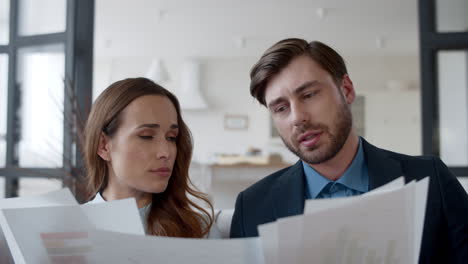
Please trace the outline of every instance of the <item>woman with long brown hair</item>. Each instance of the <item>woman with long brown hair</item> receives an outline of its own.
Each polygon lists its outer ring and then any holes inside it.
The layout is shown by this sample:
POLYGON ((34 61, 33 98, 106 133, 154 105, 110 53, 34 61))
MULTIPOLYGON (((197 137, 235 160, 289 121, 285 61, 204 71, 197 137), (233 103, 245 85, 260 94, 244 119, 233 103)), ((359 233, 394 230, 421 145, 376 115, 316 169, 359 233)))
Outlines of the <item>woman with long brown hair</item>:
MULTIPOLYGON (((162 236, 199 238, 207 237, 213 224, 213 207, 205 195, 192 188, 189 176, 189 169, 193 146, 190 132, 182 118, 179 103, 176 97, 164 88, 145 78, 130 78, 113 83, 99 95, 93 105, 85 127, 84 151, 91 202, 107 201, 132 197, 136 200, 145 229, 146 234, 162 236), (188 196, 206 202, 211 213, 192 201, 188 196)), ((213 229, 209 237, 216 237, 219 231, 213 229)))

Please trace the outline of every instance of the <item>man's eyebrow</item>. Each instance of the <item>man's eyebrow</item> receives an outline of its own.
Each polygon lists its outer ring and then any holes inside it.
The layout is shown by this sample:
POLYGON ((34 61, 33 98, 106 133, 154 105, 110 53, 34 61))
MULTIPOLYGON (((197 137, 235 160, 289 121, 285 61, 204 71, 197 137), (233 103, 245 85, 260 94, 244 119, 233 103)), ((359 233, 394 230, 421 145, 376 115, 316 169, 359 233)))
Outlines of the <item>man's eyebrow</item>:
MULTIPOLYGON (((302 84, 298 87, 294 89, 294 94, 296 94, 296 95, 301 93, 305 90, 309 88, 313 87, 319 84, 319 81, 315 80, 313 81, 308 81, 302 84)), ((268 102, 267 108, 269 108, 269 109, 275 105, 287 100, 283 97, 279 97, 279 98, 272 100, 269 104, 268 102)))
POLYGON ((299 86, 300 87, 295 88, 294 92, 296 95, 301 93, 305 90, 312 87, 317 86, 319 83, 319 81, 315 80, 313 81, 308 81, 299 86))
POLYGON ((287 100, 283 97, 280 97, 276 99, 271 101, 272 102, 268 103, 267 108, 269 109, 278 104, 284 101, 285 101, 287 100))

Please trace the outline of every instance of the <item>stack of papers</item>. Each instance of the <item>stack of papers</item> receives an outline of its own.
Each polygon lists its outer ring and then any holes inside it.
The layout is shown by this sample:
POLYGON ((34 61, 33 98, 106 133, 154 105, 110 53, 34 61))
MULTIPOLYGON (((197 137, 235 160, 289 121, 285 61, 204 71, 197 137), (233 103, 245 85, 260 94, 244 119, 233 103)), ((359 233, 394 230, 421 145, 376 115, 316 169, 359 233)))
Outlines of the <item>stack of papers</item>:
POLYGON ((346 198, 313 200, 307 201, 304 215, 282 218, 275 222, 259 226, 260 237, 255 238, 210 240, 204 239, 191 239, 145 236, 135 200, 129 199, 98 204, 78 205, 69 191, 64 190, 30 198, 17 198, 0 200, 0 225, 4 235, 0 234, 0 251, 2 258, 7 251, 9 260, 1 263, 185 263, 205 264, 218 263, 229 264, 252 263, 366 263, 417 263, 421 241, 428 184, 427 179, 405 185, 401 178, 387 185, 364 195, 346 198))
POLYGON ((2 249, 10 255, 10 260, 0 263, 52 263, 56 264, 75 263, 186 263, 202 264, 218 263, 229 264, 252 263, 264 263, 262 250, 259 238, 214 240, 198 239, 189 239, 145 236, 139 213, 134 199, 128 199, 103 203, 78 205, 68 189, 61 191, 31 198, 18 198, 1 200, 0 206, 0 225, 5 234, 1 239, 4 245, 8 245, 10 254, 7 247, 2 249))
MULTIPOLYGON (((14 263, 12 254, 8 246, 6 236, 10 241, 14 241, 13 235, 7 226, 7 221, 4 216, 3 211, 10 208, 26 208, 46 206, 69 205, 78 205, 75 199, 68 189, 64 189, 62 190, 38 196, 16 198, 4 199, 0 200, 0 263, 14 263), (7 230, 7 234, 3 233, 7 230)), ((16 254, 20 254, 18 247, 10 246, 11 250, 16 254)), ((34 224, 33 220, 34 218, 30 219, 30 224, 34 224)))
POLYGON ((389 263, 396 264, 417 263, 418 259, 422 236, 428 184, 428 178, 404 185, 402 178, 364 195, 345 198, 310 200, 306 201, 304 215, 282 218, 275 222, 259 226, 259 232, 265 254, 266 263, 347 263, 354 264, 389 263))

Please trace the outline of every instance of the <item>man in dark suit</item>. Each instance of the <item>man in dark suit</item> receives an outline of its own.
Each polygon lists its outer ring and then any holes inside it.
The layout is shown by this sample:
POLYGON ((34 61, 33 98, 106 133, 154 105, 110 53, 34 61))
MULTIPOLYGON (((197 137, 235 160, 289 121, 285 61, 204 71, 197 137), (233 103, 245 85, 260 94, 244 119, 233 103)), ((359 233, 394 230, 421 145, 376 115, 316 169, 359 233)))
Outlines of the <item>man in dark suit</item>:
POLYGON ((274 123, 284 143, 300 160, 293 166, 283 169, 268 176, 239 194, 231 227, 231 237, 247 237, 258 236, 257 225, 274 221, 279 218, 303 213, 305 199, 311 199, 341 197, 361 194, 383 185, 403 175, 406 182, 430 176, 426 214, 419 263, 468 263, 468 196, 456 178, 441 160, 435 157, 414 157, 392 152, 375 147, 356 134, 352 126, 350 107, 355 98, 355 91, 342 57, 331 48, 321 42, 310 42, 300 39, 287 39, 279 42, 266 51, 251 71, 251 94, 270 111, 274 123))

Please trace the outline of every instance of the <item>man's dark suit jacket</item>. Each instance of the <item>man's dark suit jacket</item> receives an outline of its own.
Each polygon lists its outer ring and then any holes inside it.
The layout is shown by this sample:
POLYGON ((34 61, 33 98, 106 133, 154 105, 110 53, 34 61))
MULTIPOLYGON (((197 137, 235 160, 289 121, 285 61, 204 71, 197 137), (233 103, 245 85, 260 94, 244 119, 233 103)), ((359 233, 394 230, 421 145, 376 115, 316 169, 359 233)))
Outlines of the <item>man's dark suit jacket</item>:
MULTIPOLYGON (((441 160, 435 157, 413 157, 380 149, 363 140, 363 148, 369 174, 369 190, 379 187, 401 176, 405 176, 405 182, 430 177, 425 221, 419 263, 468 263, 468 196, 456 178, 441 160)), ((300 161, 294 165, 274 173, 261 180, 238 195, 231 226, 231 238, 258 236, 257 225, 274 221, 279 218, 303 213, 305 201, 305 175, 300 161)))

